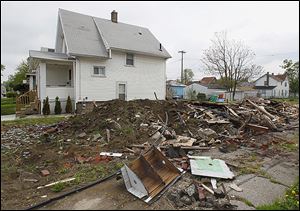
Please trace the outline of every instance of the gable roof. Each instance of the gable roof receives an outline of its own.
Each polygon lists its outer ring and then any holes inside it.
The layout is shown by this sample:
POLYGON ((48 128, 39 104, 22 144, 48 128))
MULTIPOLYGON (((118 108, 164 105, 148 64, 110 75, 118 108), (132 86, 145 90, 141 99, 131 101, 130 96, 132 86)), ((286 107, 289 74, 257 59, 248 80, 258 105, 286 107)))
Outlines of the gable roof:
POLYGON ((149 29, 143 27, 122 23, 121 22, 115 23, 110 20, 100 18, 60 9, 59 10, 59 16, 62 26, 68 50, 70 54, 85 55, 105 57, 108 57, 108 49, 113 49, 134 52, 149 55, 165 58, 172 58, 163 46, 160 52, 160 43, 150 31, 149 29))
POLYGON ((287 75, 285 72, 284 74, 270 75, 271 77, 278 81, 284 81, 286 79, 287 75))
MULTIPOLYGON (((269 76, 275 80, 280 82, 285 80, 287 76, 286 72, 283 74, 279 74, 275 75, 273 74, 269 74, 269 76)), ((266 73, 254 81, 255 82, 267 75, 267 73, 266 73)))
POLYGON ((204 85, 204 86, 208 85, 217 79, 215 78, 217 77, 204 77, 200 80, 200 84, 204 85))

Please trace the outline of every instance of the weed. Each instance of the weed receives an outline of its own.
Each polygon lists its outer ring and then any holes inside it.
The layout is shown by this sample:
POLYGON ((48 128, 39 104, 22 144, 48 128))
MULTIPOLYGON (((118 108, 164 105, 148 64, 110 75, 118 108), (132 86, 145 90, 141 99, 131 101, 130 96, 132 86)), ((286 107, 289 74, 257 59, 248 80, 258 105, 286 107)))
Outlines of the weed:
POLYGON ((62 191, 65 187, 65 184, 63 183, 58 183, 54 185, 51 187, 52 192, 53 191, 54 192, 58 192, 62 191))
POLYGON ((287 190, 285 196, 282 198, 278 199, 272 203, 270 204, 261 205, 255 208, 258 210, 299 210, 299 177, 296 182, 287 190))

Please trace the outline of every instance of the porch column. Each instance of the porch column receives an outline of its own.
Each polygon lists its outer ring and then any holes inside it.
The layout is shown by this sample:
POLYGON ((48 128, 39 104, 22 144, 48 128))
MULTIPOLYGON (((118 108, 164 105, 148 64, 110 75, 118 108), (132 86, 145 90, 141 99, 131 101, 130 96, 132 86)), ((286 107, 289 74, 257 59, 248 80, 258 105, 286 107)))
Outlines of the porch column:
POLYGON ((46 97, 46 63, 40 63, 39 66, 40 67, 39 70, 39 77, 40 75, 39 80, 40 78, 39 83, 40 96, 41 104, 41 115, 42 113, 43 101, 46 97))
POLYGON ((75 91, 75 95, 74 100, 75 98, 75 103, 79 100, 81 100, 81 95, 80 91, 81 87, 79 86, 81 86, 80 77, 80 61, 77 57, 76 61, 74 74, 75 76, 75 78, 74 83, 75 81, 74 87, 75 91))
POLYGON ((78 64, 77 60, 78 62, 77 58, 75 62, 73 62, 72 78, 74 91, 74 112, 76 109, 76 105, 78 93, 78 87, 77 89, 78 84, 77 77, 78 73, 77 75, 77 62, 78 64))

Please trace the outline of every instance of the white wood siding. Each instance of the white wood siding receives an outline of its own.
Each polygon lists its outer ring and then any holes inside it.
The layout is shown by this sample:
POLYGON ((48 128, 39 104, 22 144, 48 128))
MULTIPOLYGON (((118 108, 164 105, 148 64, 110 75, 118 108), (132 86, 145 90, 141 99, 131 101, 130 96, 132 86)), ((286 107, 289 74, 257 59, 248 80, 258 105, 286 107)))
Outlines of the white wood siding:
POLYGON ((140 99, 155 99, 154 92, 156 92, 158 99, 165 99, 166 91, 165 85, 166 81, 166 59, 134 54, 134 66, 126 66, 126 53, 112 51, 112 59, 100 60, 102 59, 80 57, 76 62, 77 63, 76 68, 76 100, 80 101, 87 97, 87 101, 104 101, 114 99, 117 97, 117 82, 121 81, 127 83, 127 100, 140 99), (105 66, 106 77, 101 77, 93 76, 93 66, 105 66))
MULTIPOLYGON (((289 85, 288 78, 284 79, 286 80, 282 82, 280 82, 272 78, 270 74, 269 81, 269 86, 277 86, 272 90, 268 90, 264 93, 266 94, 262 94, 262 97, 271 98, 269 97, 287 98, 289 95, 289 85), (285 86, 285 83, 287 83, 287 86, 285 86), (283 92, 283 96, 282 94, 283 92)), ((262 78, 258 79, 255 83, 256 86, 265 86, 264 83, 265 80, 266 82, 267 77, 265 74, 262 78)), ((260 94, 261 93, 265 91, 259 90, 260 94)))

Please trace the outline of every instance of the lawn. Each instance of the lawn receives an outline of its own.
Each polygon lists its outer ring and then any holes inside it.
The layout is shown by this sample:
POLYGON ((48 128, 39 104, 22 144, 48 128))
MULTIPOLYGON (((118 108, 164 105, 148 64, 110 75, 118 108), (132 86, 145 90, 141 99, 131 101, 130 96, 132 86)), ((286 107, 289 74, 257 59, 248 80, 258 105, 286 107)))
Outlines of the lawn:
POLYGON ((62 115, 58 116, 51 116, 36 118, 26 118, 14 120, 1 122, 1 126, 21 126, 32 125, 39 124, 44 125, 48 125, 56 123, 65 119, 65 116, 61 116, 62 115))
POLYGON ((1 98, 1 115, 4 115, 15 114, 16 110, 16 99, 14 98, 1 98))
POLYGON ((295 104, 299 104, 299 98, 273 98, 270 100, 274 100, 280 102, 284 102, 294 105, 295 104))

